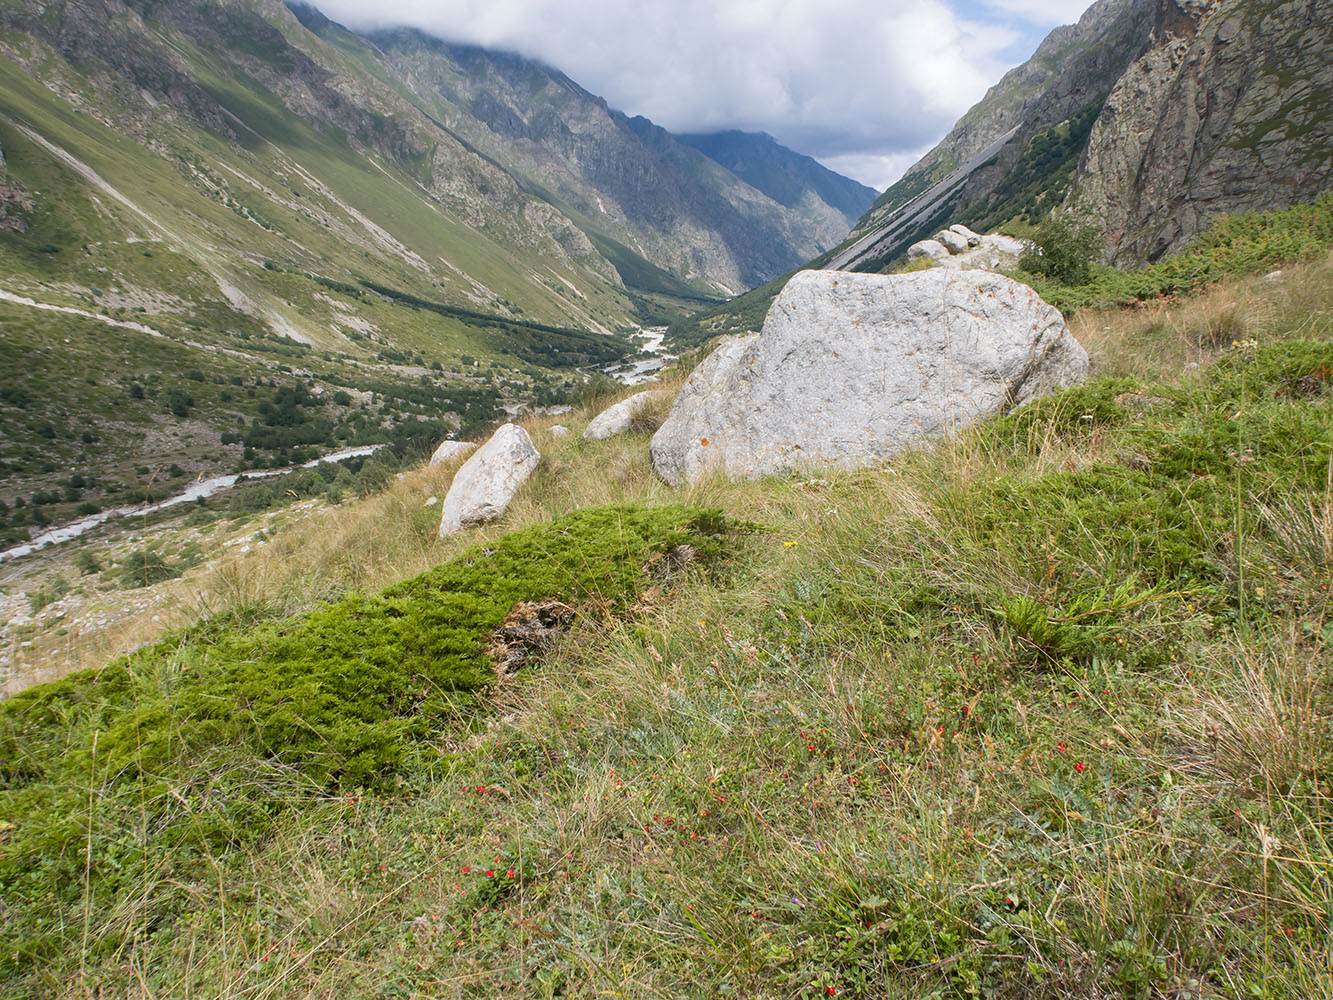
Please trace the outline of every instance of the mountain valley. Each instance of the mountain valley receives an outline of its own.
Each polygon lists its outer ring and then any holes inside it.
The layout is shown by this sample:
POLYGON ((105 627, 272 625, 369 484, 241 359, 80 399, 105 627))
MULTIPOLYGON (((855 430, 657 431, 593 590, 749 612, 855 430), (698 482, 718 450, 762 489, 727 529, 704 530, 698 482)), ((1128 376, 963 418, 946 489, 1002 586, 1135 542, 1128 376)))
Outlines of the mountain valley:
MULTIPOLYGON (((942 1000, 1304 1000, 1333 997, 1333 222, 1333 7, 1315 0, 1098 0, 1009 72, 901 179, 879 194, 756 131, 673 132, 602 100, 551 65, 404 27, 350 28, 295 0, 0 0, 0 1000, 531 997, 938 998, 942 1000)), ((723 4, 727 18, 783 20, 793 5, 723 4)), ((475 17, 551 17, 539 4, 477 6, 475 17)))
POLYGON ((157 501, 200 475, 294 464, 339 447, 387 444, 383 462, 428 453, 444 436, 473 434, 503 412, 567 402, 597 373, 637 354, 640 326, 666 322, 782 272, 839 240, 874 193, 767 143, 767 154, 787 158, 780 201, 643 119, 630 120, 549 67, 515 56, 447 44, 410 32, 358 36, 305 6, 266 2, 216 5, 62 3, 39 13, 24 2, 0 5, 0 386, 0 537, 8 540, 118 504, 157 501))

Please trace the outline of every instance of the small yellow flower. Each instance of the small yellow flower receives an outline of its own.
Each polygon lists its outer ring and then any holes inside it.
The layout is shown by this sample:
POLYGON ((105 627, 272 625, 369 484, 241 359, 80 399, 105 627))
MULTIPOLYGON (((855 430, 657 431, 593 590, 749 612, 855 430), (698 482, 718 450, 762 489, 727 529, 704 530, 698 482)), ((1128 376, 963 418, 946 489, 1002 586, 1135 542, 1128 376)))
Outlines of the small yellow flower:
POLYGON ((799 541, 795 540, 784 542, 784 546, 790 548, 799 545, 799 541))

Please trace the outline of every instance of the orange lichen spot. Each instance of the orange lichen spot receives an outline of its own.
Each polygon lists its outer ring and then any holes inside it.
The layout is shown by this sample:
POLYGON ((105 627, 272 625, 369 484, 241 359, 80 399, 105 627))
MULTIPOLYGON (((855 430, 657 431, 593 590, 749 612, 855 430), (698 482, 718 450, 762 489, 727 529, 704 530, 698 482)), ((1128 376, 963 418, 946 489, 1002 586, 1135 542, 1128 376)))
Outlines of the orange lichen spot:
POLYGON ((709 438, 705 437, 700 438, 702 446, 709 446, 709 438))

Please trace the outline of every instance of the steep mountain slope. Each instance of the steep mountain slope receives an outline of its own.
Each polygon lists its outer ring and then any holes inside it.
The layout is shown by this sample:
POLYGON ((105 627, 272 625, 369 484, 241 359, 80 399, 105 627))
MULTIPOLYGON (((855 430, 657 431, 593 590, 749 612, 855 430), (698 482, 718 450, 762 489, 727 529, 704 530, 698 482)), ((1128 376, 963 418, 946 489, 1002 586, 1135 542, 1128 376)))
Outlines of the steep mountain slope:
POLYGON ((431 116, 511 173, 522 185, 574 218, 613 262, 625 247, 687 281, 710 283, 729 292, 757 284, 840 241, 854 219, 823 201, 814 184, 807 181, 795 198, 779 198, 749 177, 719 166, 645 119, 626 117, 555 70, 517 56, 442 42, 412 30, 371 35, 378 54, 431 116))
POLYGON ((1101 219, 1113 263, 1138 264, 1182 247, 1220 213, 1278 208, 1312 198, 1328 186, 1333 165, 1333 62, 1329 57, 1333 8, 1316 0, 1100 0, 1075 25, 1054 30, 1028 62, 1007 74, 954 128, 949 135, 890 188, 859 223, 852 239, 831 258, 832 266, 877 270, 947 221, 987 230, 1014 219, 1035 221, 1045 210, 1068 201, 1101 219))
MULTIPOLYGON (((57 156, 116 187, 99 155, 82 142, 70 150, 42 134, 50 120, 75 108, 82 128, 97 120, 137 145, 133 153, 180 173, 158 223, 188 240, 198 197, 241 203, 283 247, 252 246, 247 225, 211 235, 223 279, 256 300, 270 327, 314 337, 300 316, 289 316, 231 255, 266 253, 273 261, 336 257, 289 218, 312 219, 381 264, 386 278, 401 270, 458 304, 508 314, 507 301, 545 321, 608 329, 637 315, 623 286, 705 298, 761 282, 840 240, 847 219, 814 195, 789 208, 647 122, 625 118, 554 70, 522 58, 440 43, 410 31, 362 39, 307 8, 256 0, 208 5, 69 1, 38 11, 14 1, 0 6, 0 49, 11 73, 25 76, 1 109, 16 129, 27 128, 57 156), (283 179, 311 175, 299 195, 283 179)), ((352 276, 351 261, 328 260, 336 276, 352 276)))
POLYGON ((1098 0, 1075 25, 1058 28, 1048 35, 1028 62, 1010 71, 956 124, 947 136, 883 194, 858 224, 849 248, 836 258, 839 266, 871 270, 900 255, 907 246, 948 222, 961 222, 985 230, 1016 215, 1033 214, 1063 199, 1094 119, 1125 69, 1147 48, 1151 26, 1150 0, 1098 0))
POLYGON ((1110 259, 1117 264, 1143 263, 1179 249, 1219 214, 1280 208, 1329 188, 1333 177, 1333 7, 1315 0, 1196 4, 1159 0, 1155 7, 1151 48, 1123 74, 1092 131, 1088 151, 1079 171, 1074 197, 1097 208, 1108 238, 1110 259))
POLYGON ((388 443, 415 450, 452 432, 493 420, 500 404, 545 400, 583 380, 572 369, 615 361, 630 345, 609 333, 635 316, 617 273, 571 221, 522 191, 503 171, 436 128, 412 106, 372 78, 332 71, 344 61, 277 4, 187 5, 70 2, 37 9, 17 2, 0 5, 0 141, 5 156, 4 219, 0 231, 0 500, 0 535, 7 539, 107 507, 159 498, 199 475, 304 461, 345 444, 388 443))
POLYGON ((729 130, 715 133, 677 135, 678 140, 697 149, 781 204, 792 208, 816 198, 841 213, 849 225, 854 224, 877 198, 875 190, 830 170, 810 157, 795 153, 780 144, 769 134, 729 130))
MULTIPOLYGON (((321 312, 285 305, 264 262, 346 280, 364 278, 441 296, 453 304, 593 328, 622 322, 628 311, 616 274, 569 219, 521 191, 503 171, 437 127, 392 89, 353 69, 344 54, 308 33, 281 5, 265 1, 252 4, 132 6, 75 2, 52 6, 40 17, 24 4, 3 8, 3 120, 9 146, 21 135, 34 146, 28 168, 39 173, 45 156, 85 189, 74 201, 96 200, 122 221, 95 212, 108 231, 162 239, 209 271, 229 302, 278 333, 332 346, 321 312), (580 295, 551 288, 567 281, 580 295)), ((75 210, 73 202, 38 199, 38 214, 75 210)))
POLYGON ((68 0, 46 5, 0 1, 0 503, 57 498, 0 518, 5 537, 100 506, 143 500, 199 474, 300 461, 343 444, 412 446, 495 419, 503 407, 554 402, 636 346, 615 331, 680 315, 793 266, 841 237, 848 223, 831 208, 787 207, 649 123, 626 119, 561 75, 526 59, 442 45, 412 34, 363 39, 313 11, 268 0, 197 4, 181 0, 68 0))

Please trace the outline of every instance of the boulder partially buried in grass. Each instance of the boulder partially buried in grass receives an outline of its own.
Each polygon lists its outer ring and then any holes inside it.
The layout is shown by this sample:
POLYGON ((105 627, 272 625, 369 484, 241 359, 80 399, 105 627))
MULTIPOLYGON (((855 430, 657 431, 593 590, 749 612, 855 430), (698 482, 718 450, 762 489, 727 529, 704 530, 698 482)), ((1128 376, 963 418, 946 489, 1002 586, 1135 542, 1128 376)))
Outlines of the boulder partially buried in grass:
POLYGON ((653 468, 668 483, 694 482, 711 471, 733 478, 751 478, 787 469, 856 468, 874 464, 922 440, 946 434, 1080 380, 1087 374, 1087 354, 1069 332, 1062 316, 1027 286, 987 271, 934 269, 895 277, 807 270, 795 276, 772 305, 761 333, 728 339, 693 372, 651 444, 653 468))
POLYGON ((457 534, 463 528, 492 521, 502 516, 518 490, 537 467, 541 457, 527 432, 511 422, 499 428, 487 443, 475 452, 456 474, 444 502, 440 530, 441 539, 457 534))
POLYGON ((476 444, 472 442, 464 442, 448 440, 441 443, 432 455, 428 465, 433 466, 447 464, 476 449, 476 444))
POLYGON ((647 390, 633 395, 609 407, 590 422, 583 435, 585 440, 602 440, 629 431, 642 412, 650 408, 656 402, 670 396, 666 390, 647 390))

